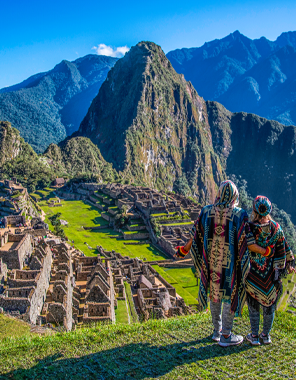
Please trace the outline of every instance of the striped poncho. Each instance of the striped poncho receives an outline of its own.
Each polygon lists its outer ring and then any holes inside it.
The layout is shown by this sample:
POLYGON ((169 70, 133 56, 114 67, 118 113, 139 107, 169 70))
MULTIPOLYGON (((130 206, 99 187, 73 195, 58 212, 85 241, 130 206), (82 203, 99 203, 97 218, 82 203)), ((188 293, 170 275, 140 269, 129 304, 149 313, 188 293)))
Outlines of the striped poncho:
MULTIPOLYGON (((226 302, 231 303, 231 312, 240 315, 246 299, 246 294, 244 283, 249 271, 249 258, 248 245, 256 243, 249 227, 247 214, 243 209, 236 207, 238 200, 238 194, 229 196, 230 201, 222 203, 221 200, 226 195, 222 193, 216 200, 214 205, 207 206, 202 209, 200 215, 191 232, 193 240, 192 246, 190 251, 197 271, 200 276, 200 283, 198 300, 200 305, 205 309, 208 304, 208 297, 214 302, 226 302)), ((236 185, 231 183, 231 188, 236 185)))
POLYGON ((288 264, 294 266, 294 256, 286 240, 281 226, 272 220, 263 225, 256 223, 250 223, 250 227, 258 245, 265 248, 268 246, 274 246, 274 251, 271 256, 265 257, 252 252, 250 254, 250 263, 251 265, 249 274, 246 280, 246 290, 248 294, 248 302, 257 309, 261 306, 269 307, 275 303, 278 299, 282 289, 281 281, 281 277, 286 274, 286 268, 288 264))

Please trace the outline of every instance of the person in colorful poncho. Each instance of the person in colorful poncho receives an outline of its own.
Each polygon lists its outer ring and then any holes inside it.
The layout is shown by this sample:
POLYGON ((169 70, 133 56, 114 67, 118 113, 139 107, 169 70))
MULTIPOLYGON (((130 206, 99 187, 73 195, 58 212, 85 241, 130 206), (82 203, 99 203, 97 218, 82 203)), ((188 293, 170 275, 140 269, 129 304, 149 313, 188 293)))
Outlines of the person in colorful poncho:
POLYGON ((199 305, 205 309, 208 304, 208 295, 210 300, 210 306, 214 328, 213 340, 218 342, 222 346, 239 345, 243 340, 242 336, 231 333, 234 317, 240 315, 246 299, 246 294, 244 283, 250 268, 248 247, 258 253, 263 255, 269 250, 256 245, 248 223, 248 215, 244 210, 238 207, 239 196, 237 188, 232 181, 227 180, 221 183, 214 205, 205 206, 201 211, 199 217, 192 230, 190 239, 185 246, 177 247, 176 256, 184 258, 190 250, 197 273, 200 277, 200 283, 198 299, 199 305), (224 303, 222 316, 221 318, 222 303, 224 303))
POLYGON ((250 228, 256 240, 257 244, 264 248, 270 247, 270 254, 263 256, 250 252, 250 270, 245 283, 251 328, 252 332, 245 338, 253 345, 260 345, 259 335, 260 311, 261 306, 263 310, 263 330, 260 336, 264 344, 271 344, 270 333, 274 318, 276 306, 282 292, 282 287, 281 278, 289 273, 295 272, 295 263, 293 254, 286 240, 282 229, 280 225, 271 219, 270 214, 272 207, 271 203, 267 197, 263 196, 257 196, 253 203, 253 211, 251 218, 250 228))

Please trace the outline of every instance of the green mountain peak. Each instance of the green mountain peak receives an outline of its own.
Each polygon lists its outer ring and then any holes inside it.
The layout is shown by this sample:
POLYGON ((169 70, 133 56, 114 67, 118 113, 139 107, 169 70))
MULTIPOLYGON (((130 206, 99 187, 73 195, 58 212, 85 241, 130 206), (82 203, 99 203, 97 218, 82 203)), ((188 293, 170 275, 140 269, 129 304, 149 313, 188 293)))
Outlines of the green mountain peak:
POLYGON ((214 153, 205 102, 197 93, 190 82, 185 81, 184 77, 176 72, 160 47, 154 43, 145 41, 138 44, 129 51, 110 71, 98 94, 92 103, 86 116, 82 122, 77 134, 88 137, 98 146, 105 160, 112 163, 117 170, 123 171, 138 181, 159 188, 174 188, 181 185, 191 193, 198 195, 202 199, 213 199, 216 188, 216 184, 220 182, 224 175, 218 156, 214 153))

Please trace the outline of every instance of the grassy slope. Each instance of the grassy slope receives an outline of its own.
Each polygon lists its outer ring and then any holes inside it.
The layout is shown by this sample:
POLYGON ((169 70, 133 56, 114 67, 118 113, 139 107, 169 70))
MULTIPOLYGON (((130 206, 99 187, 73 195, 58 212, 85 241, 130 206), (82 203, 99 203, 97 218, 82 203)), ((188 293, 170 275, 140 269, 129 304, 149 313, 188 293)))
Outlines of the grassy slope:
MULTIPOLYGON (((164 255, 150 244, 138 245, 125 245, 123 239, 110 238, 118 236, 118 234, 109 228, 97 231, 83 230, 81 226, 93 227, 103 225, 108 225, 108 222, 101 217, 100 210, 82 201, 62 201, 63 207, 48 207, 46 201, 39 202, 39 206, 43 209, 46 214, 46 221, 51 225, 47 217, 57 212, 61 212, 61 218, 69 222, 68 226, 64 228, 66 234, 70 240, 74 240, 74 245, 81 250, 88 256, 95 254, 97 245, 101 245, 105 250, 115 250, 125 256, 144 258, 150 261, 165 259, 164 255), (88 249, 84 242, 86 242, 93 248, 92 250, 88 249)), ((132 240, 128 242, 134 242, 132 240)))
MULTIPOLYGON (((37 336, 3 340, 0 345, 0 379, 96 379, 122 379, 126 380, 137 379, 229 379, 295 379, 296 343, 296 332, 295 327, 296 317, 282 313, 277 313, 272 334, 275 344, 268 346, 252 347, 246 341, 240 347, 222 348, 209 339, 212 332, 210 313, 206 312, 194 316, 177 318, 164 321, 150 321, 144 324, 120 325, 108 325, 74 331, 70 333, 44 337, 37 336)), ((246 335, 249 331, 249 322, 246 312, 243 318, 235 321, 234 332, 246 335)))
POLYGON ((2 340, 6 338, 14 337, 16 338, 21 336, 30 334, 30 325, 23 322, 15 318, 9 317, 5 315, 0 314, 0 340, 2 340))

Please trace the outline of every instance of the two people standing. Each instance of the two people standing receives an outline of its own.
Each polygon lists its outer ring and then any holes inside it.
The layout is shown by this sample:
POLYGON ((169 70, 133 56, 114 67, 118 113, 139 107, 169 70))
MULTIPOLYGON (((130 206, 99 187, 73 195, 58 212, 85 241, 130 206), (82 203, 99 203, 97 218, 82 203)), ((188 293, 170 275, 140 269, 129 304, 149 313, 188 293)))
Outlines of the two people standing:
MULTIPOLYGON (((280 278, 287 270, 292 272, 294 257, 286 241, 279 225, 272 221, 268 221, 264 238, 260 237, 262 232, 260 225, 257 231, 255 226, 263 221, 261 217, 254 218, 253 223, 249 223, 247 213, 242 209, 238 207, 239 197, 238 191, 233 182, 228 180, 221 183, 214 205, 209 205, 203 208, 191 232, 191 238, 185 246, 177 247, 177 257, 184 257, 191 251, 195 267, 200 277, 200 283, 198 300, 200 305, 205 309, 208 304, 208 295, 210 300, 210 306, 214 328, 213 339, 223 346, 237 345, 243 341, 243 336, 235 335, 231 332, 233 324, 234 316, 240 316, 247 297, 253 317, 251 337, 257 338, 259 326, 258 311, 262 302, 263 294, 254 289, 259 285, 253 280, 257 270, 250 270, 258 259, 265 269, 264 262, 268 261, 272 275, 271 282, 280 284, 280 278), (276 234, 274 229, 282 232, 276 234), (271 233, 273 237, 268 238, 271 233)), ((268 337, 272 325, 270 317, 262 336, 268 337)), ((275 303, 280 291, 280 285, 276 285, 275 296, 275 303)), ((258 201, 254 210, 255 214, 260 208, 260 202, 258 201)), ((247 338, 252 344, 253 340, 248 334, 247 338)), ((264 339, 263 343, 267 343, 268 339, 264 339)), ((264 313, 264 316, 273 314, 264 313)), ((265 272, 261 275, 265 277, 265 272)), ((264 225, 266 222, 263 218, 264 225)))

